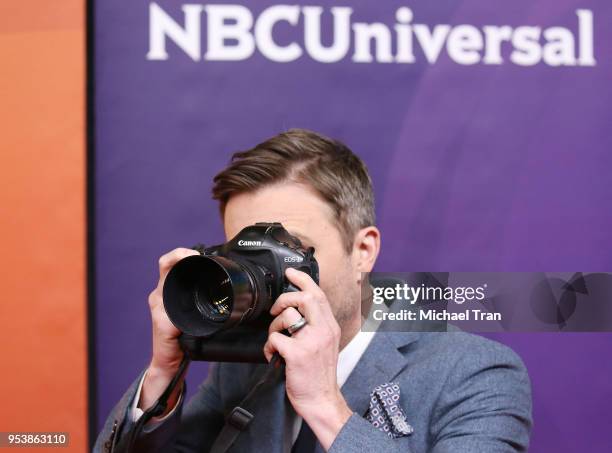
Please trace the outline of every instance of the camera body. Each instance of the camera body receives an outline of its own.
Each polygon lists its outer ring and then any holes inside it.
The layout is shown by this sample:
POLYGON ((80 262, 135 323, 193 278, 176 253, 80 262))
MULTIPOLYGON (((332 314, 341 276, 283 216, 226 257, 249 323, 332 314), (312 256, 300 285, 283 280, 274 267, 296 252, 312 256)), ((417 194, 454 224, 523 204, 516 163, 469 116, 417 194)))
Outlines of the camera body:
POLYGON ((285 277, 286 268, 292 267, 309 274, 315 282, 319 283, 319 272, 313 248, 305 249, 297 238, 288 233, 279 222, 259 223, 246 227, 227 243, 206 248, 199 246, 193 247, 201 254, 185 258, 176 263, 167 275, 163 290, 164 307, 171 321, 182 333, 179 339, 181 346, 192 360, 248 362, 266 362, 263 351, 272 317, 268 312, 276 299, 285 292, 298 291, 285 277))

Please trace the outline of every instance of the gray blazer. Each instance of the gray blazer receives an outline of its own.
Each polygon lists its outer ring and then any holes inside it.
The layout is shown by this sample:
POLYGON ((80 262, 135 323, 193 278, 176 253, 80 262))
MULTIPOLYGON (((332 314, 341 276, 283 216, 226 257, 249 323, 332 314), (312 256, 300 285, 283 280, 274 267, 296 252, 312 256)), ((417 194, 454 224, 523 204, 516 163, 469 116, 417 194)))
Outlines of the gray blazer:
MULTIPOLYGON (((329 451, 333 453, 449 452, 511 452, 527 450, 532 422, 530 381, 522 361, 512 350, 498 343, 479 336, 461 332, 378 332, 341 390, 354 413, 338 434, 329 451), (364 418, 369 407, 370 395, 374 387, 391 382, 398 384, 401 392, 400 405, 414 431, 405 437, 391 438, 364 418)), ((222 363, 211 365, 208 377, 185 407, 180 407, 161 425, 139 437, 137 450, 144 452, 207 452, 222 428, 225 415, 235 407, 262 373, 265 365, 222 363)), ((290 423, 285 423, 294 412, 286 397, 284 384, 280 382, 258 398, 254 420, 235 442, 229 452, 264 453, 284 453, 290 440, 290 423)), ((94 448, 95 452, 125 452, 125 441, 134 425, 126 414, 134 397, 142 373, 124 395, 109 416, 94 448)))

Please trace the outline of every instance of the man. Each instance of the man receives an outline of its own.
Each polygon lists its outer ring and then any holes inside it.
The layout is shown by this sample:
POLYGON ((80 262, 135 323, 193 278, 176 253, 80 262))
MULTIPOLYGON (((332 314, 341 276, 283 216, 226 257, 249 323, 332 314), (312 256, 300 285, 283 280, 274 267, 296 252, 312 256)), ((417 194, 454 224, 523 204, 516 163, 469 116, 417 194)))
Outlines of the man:
MULTIPOLYGON (((229 166, 214 178, 213 198, 219 200, 225 232, 229 240, 245 227, 258 222, 280 222, 307 247, 313 246, 320 269, 320 286, 306 274, 290 268, 285 277, 302 291, 282 294, 271 307, 272 321, 264 351, 268 361, 276 351, 285 360, 285 379, 263 392, 252 411, 256 417, 236 439, 229 451, 246 452, 330 451, 340 453, 373 450, 380 452, 506 452, 527 450, 531 425, 531 396, 528 376, 520 359, 508 348, 480 337, 460 332, 416 333, 385 332, 370 333, 359 331, 363 321, 361 306, 362 275, 372 270, 380 248, 380 233, 375 226, 373 196, 370 178, 362 161, 342 143, 307 130, 294 129, 274 137, 248 151, 235 153, 229 166), (307 324, 289 337, 280 332, 300 321, 303 315, 307 324)), ((224 426, 225 418, 250 390, 265 365, 223 363, 211 365, 208 378, 185 406, 181 382, 172 393, 165 413, 147 422, 134 444, 134 451, 208 452, 224 426)), ((197 252, 180 247, 159 258, 160 280, 148 299, 153 325, 153 355, 149 366, 133 384, 110 415, 96 443, 95 451, 123 451, 141 413, 153 405, 175 376, 183 356, 177 340, 180 332, 171 324, 163 308, 162 289, 166 275, 177 261, 197 252)))

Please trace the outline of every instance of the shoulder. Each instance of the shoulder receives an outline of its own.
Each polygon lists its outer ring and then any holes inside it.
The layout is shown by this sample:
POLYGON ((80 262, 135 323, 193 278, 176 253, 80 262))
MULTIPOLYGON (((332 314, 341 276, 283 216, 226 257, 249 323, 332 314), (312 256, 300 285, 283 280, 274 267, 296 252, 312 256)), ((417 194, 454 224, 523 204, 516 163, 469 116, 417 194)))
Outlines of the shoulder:
POLYGON ((498 385, 520 386, 528 389, 530 385, 527 369, 519 356, 509 347, 496 341, 477 335, 459 331, 448 332, 392 333, 385 333, 404 355, 408 365, 403 371, 409 374, 417 373, 426 376, 436 375, 438 382, 446 382, 451 385, 481 377, 485 380, 498 385), (411 335, 412 341, 407 340, 411 335))
POLYGON ((525 366, 519 355, 509 347, 499 342, 477 335, 460 331, 450 331, 448 332, 424 332, 419 334, 417 348, 436 355, 439 360, 444 362, 448 366, 456 367, 485 365, 493 363, 506 363, 525 370, 525 366))
POLYGON ((495 399, 511 396, 524 408, 529 408, 531 404, 531 384, 527 370, 522 360, 515 351, 501 343, 478 335, 462 332, 441 332, 439 333, 425 333, 419 340, 422 348, 430 354, 442 383, 441 393, 451 392, 457 395, 472 395, 476 392, 482 396, 489 395, 495 399))

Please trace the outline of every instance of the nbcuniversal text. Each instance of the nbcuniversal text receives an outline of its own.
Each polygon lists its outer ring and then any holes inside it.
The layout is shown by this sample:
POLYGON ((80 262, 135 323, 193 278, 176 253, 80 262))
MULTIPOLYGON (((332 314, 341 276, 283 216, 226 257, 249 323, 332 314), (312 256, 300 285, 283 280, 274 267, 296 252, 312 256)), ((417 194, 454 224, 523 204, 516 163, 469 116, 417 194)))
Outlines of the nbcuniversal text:
POLYGON ((427 24, 419 21, 418 13, 407 6, 402 6, 387 14, 385 22, 356 20, 356 16, 362 17, 360 11, 348 6, 335 6, 327 8, 316 5, 279 4, 270 6, 256 13, 248 6, 239 4, 214 4, 184 3, 179 6, 171 2, 151 2, 149 6, 149 43, 146 60, 161 61, 170 59, 168 50, 177 48, 194 61, 239 61, 249 59, 257 52, 267 60, 278 63, 287 63, 306 58, 322 63, 334 63, 347 60, 357 63, 382 63, 413 64, 421 61, 434 65, 445 55, 449 60, 461 65, 500 65, 506 63, 522 66, 533 66, 541 63, 553 67, 565 66, 588 67, 596 65, 593 10, 576 8, 570 28, 553 24, 507 24, 475 25, 462 23, 456 24, 427 24))

